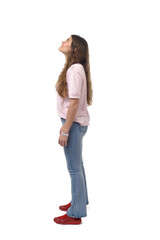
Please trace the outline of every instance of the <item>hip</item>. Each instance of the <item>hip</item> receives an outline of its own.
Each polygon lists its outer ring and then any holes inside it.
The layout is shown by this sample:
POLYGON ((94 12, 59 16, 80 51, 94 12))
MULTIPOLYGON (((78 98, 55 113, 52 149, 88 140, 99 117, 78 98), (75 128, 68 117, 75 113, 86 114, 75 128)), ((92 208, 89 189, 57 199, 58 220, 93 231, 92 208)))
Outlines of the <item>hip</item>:
MULTIPOLYGON (((69 132, 76 129, 77 128, 80 132, 85 133, 87 132, 88 128, 88 126, 83 126, 79 124, 81 123, 74 121, 73 121, 72 125, 69 131, 69 132)), ((65 118, 60 117, 62 124, 64 124, 66 120, 67 119, 63 119, 65 118)))

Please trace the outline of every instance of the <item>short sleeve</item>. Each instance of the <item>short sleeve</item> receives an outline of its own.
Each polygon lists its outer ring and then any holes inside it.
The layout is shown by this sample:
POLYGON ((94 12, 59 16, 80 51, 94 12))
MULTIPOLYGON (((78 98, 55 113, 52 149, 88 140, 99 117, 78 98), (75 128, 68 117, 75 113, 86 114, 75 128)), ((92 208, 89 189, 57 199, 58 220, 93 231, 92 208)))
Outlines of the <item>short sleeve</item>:
POLYGON ((81 94, 82 84, 82 80, 83 80, 81 75, 80 73, 75 66, 72 66, 72 67, 69 71, 66 76, 66 80, 68 88, 68 94, 69 98, 80 98, 81 94))

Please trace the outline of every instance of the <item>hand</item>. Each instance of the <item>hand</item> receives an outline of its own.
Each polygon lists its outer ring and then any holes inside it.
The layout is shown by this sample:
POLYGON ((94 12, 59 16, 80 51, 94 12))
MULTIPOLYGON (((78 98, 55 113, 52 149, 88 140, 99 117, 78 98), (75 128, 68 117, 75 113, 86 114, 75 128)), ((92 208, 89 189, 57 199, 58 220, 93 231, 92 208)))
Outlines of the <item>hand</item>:
POLYGON ((61 133, 61 131, 66 132, 64 131, 63 130, 63 126, 62 126, 59 132, 60 136, 59 135, 58 143, 62 146, 67 146, 67 144, 68 136, 63 136, 61 133))

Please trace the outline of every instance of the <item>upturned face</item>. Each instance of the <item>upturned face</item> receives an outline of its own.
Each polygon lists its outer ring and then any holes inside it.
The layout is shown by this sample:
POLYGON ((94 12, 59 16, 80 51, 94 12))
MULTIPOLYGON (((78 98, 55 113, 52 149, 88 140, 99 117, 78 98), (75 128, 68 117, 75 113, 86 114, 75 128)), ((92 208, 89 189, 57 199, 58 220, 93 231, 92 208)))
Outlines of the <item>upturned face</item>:
POLYGON ((62 45, 57 49, 66 55, 69 53, 70 53, 71 49, 72 37, 71 35, 67 40, 63 41, 62 40, 62 45))

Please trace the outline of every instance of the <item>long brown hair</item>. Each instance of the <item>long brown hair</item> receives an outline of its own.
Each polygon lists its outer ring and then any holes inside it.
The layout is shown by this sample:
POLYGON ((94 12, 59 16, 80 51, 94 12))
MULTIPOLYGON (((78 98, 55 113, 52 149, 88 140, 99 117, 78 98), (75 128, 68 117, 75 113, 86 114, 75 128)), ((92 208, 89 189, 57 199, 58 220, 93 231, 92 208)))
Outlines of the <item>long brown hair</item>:
POLYGON ((92 87, 90 70, 89 53, 88 45, 87 41, 83 38, 77 35, 70 35, 72 36, 71 51, 67 56, 66 61, 62 70, 58 78, 58 80, 55 86, 56 90, 61 97, 65 97, 68 96, 68 93, 66 81, 66 74, 68 69, 72 64, 79 63, 83 65, 85 71, 87 84, 87 103, 88 105, 92 105, 93 97, 93 92, 92 87), (77 51, 75 51, 75 48, 77 48, 77 51))

